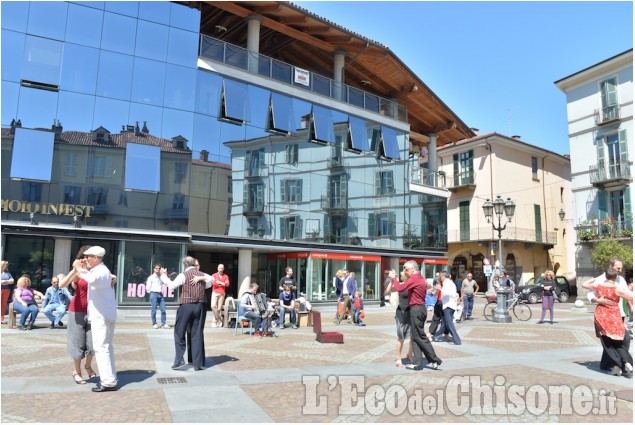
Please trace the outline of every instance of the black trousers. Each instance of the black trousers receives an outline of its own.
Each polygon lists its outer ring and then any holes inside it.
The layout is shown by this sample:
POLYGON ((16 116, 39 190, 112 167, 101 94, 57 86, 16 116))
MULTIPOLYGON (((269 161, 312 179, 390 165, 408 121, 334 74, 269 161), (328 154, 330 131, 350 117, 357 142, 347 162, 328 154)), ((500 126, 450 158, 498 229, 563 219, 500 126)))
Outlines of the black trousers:
MULTIPOLYGON (((604 343, 602 341, 603 351, 600 363, 600 368, 603 370, 610 370, 614 363, 610 356, 604 343)), ((625 334, 623 342, 623 346, 627 353, 630 348, 631 339, 632 339, 628 330, 625 330, 625 334)))
POLYGON ((604 350, 603 353, 607 356, 609 360, 610 368, 616 365, 622 369, 624 369, 625 363, 630 363, 632 366, 633 359, 628 350, 624 348, 624 344, 623 340, 619 341, 614 340, 607 336, 601 336, 601 342, 604 350))
POLYGON ((437 301, 434 306, 433 313, 432 323, 430 325, 429 329, 429 333, 433 335, 437 332, 439 326, 442 325, 443 317, 443 305, 442 301, 438 300, 437 301))
POLYGON ((174 333, 175 351, 175 360, 174 364, 178 364, 182 360, 186 350, 186 337, 188 326, 191 328, 191 337, 190 342, 192 358, 192 362, 195 367, 204 367, 205 359, 203 337, 204 321, 200 319, 204 318, 205 303, 195 303, 193 304, 181 304, 177 311, 174 333))
POLYGON ((425 305, 411 305, 410 309, 411 339, 415 358, 414 363, 416 365, 420 365, 422 358, 422 352, 429 363, 440 363, 441 359, 437 356, 431 343, 427 337, 424 328, 427 316, 427 310, 425 305))
MULTIPOLYGON (((188 363, 193 364, 192 351, 192 333, 191 324, 188 325, 186 332, 186 341, 187 349, 188 363)), ((203 327, 201 335, 203 351, 202 353, 203 363, 205 363, 204 340, 204 328, 206 317, 207 312, 207 308, 202 308, 202 316, 201 321, 203 327)))

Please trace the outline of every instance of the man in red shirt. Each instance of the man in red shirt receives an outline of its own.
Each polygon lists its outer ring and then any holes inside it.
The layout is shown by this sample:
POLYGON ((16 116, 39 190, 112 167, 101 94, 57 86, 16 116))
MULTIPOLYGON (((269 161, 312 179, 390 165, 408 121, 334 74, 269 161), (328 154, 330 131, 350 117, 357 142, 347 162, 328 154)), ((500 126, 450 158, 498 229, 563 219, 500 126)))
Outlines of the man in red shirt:
POLYGON ((224 303, 227 287, 228 289, 230 283, 228 275, 224 274, 224 264, 219 264, 217 268, 217 273, 212 274, 212 293, 211 304, 214 317, 212 323, 212 327, 222 327, 222 323, 221 310, 224 303))
POLYGON ((436 354, 433 347, 426 335, 424 329, 427 316, 427 310, 425 304, 425 299, 427 288, 427 284, 425 279, 420 273, 418 264, 411 259, 404 264, 404 271, 407 277, 406 282, 394 282, 395 289, 400 292, 407 290, 409 299, 411 331, 411 338, 413 345, 415 359, 413 363, 405 366, 409 369, 416 370, 421 370, 422 351, 433 370, 438 368, 442 361, 436 354))

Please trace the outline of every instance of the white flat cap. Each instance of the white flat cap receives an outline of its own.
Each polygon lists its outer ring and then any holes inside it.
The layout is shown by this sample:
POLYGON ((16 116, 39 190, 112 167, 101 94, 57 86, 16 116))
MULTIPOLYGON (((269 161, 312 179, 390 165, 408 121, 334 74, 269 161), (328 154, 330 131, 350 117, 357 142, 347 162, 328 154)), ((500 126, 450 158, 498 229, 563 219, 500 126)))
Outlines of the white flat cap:
POLYGON ((84 253, 85 256, 89 256, 104 257, 106 252, 105 249, 99 246, 92 246, 91 248, 87 249, 84 253))

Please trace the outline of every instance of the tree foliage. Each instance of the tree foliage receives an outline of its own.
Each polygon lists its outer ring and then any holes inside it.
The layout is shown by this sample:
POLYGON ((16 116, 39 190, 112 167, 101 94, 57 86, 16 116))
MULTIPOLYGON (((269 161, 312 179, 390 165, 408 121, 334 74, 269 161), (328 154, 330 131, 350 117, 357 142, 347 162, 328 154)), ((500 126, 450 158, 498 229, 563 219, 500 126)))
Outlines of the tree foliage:
POLYGON ((593 251, 591 255, 593 264, 598 269, 604 270, 609 262, 614 259, 618 259, 622 261, 624 268, 632 268, 633 264, 633 250, 632 246, 628 246, 616 240, 610 239, 606 239, 595 244, 593 251))

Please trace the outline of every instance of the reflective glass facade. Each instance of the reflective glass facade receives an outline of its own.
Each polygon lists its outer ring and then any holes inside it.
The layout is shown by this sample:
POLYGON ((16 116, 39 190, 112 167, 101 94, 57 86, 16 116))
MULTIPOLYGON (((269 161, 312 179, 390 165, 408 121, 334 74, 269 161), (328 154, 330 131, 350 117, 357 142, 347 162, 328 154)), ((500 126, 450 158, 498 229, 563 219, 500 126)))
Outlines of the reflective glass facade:
MULTIPOLYGON (((444 247, 446 204, 409 191, 408 176, 416 161, 408 159, 408 127, 403 121, 385 116, 379 103, 360 92, 359 112, 352 93, 342 104, 319 95, 319 78, 312 73, 312 90, 303 94, 286 90, 281 81, 293 81, 294 67, 277 61, 252 77, 238 77, 226 69, 232 65, 232 45, 201 43, 199 10, 169 2, 2 2, 2 221, 37 223, 41 237, 35 245, 49 246, 55 235, 46 236, 45 228, 146 232, 157 235, 157 241, 131 241, 121 236, 114 237, 112 267, 124 280, 118 296, 121 303, 134 303, 140 296, 138 267, 150 271, 152 261, 161 261, 178 272, 180 257, 188 250, 181 234, 198 234, 248 239, 261 237, 272 240, 387 249, 444 247), (221 71, 211 71, 200 62, 214 60, 214 47, 222 46, 221 71)), ((325 260, 308 258, 307 272, 312 276, 301 290, 330 299, 328 284, 331 268, 325 260)), ((384 278, 375 262, 358 270, 373 277, 368 283, 378 294, 378 282, 384 278)), ((28 253, 8 251, 11 246, 24 246, 7 236, 5 253, 24 263, 28 253)), ((233 49, 236 69, 248 69, 242 49, 233 49)))

